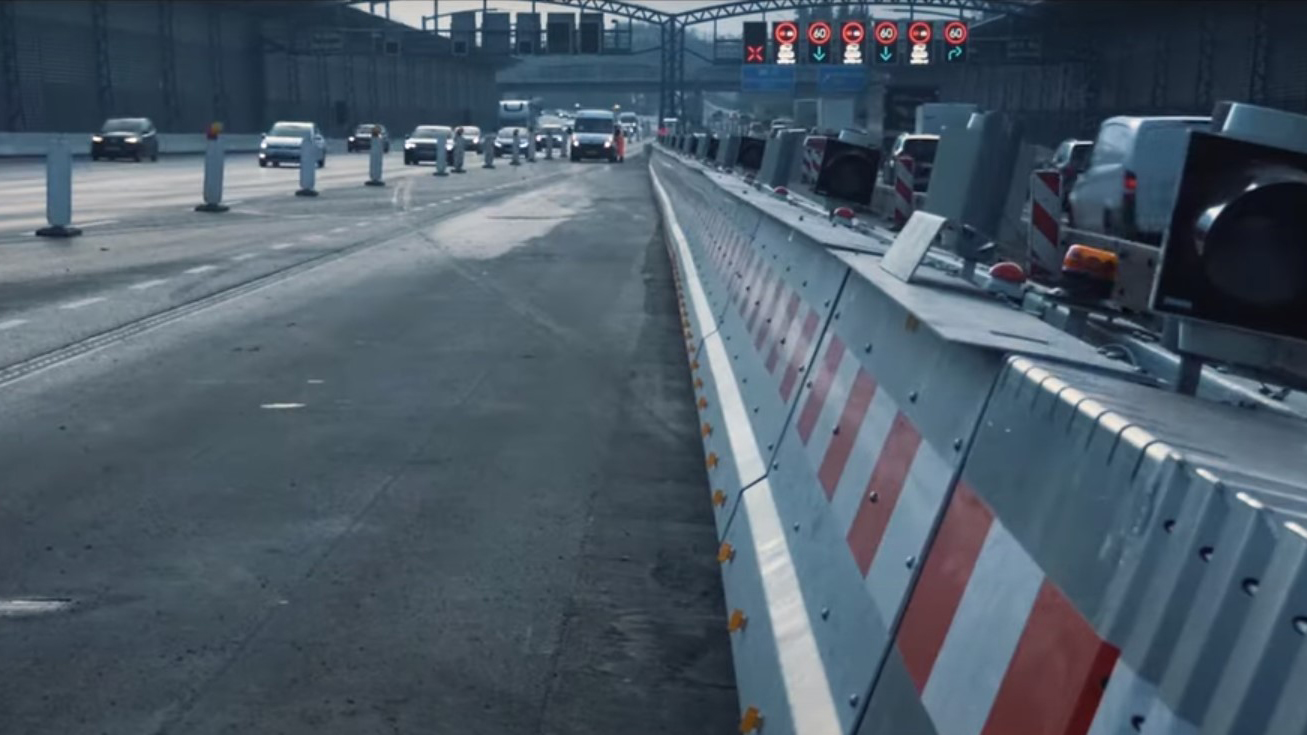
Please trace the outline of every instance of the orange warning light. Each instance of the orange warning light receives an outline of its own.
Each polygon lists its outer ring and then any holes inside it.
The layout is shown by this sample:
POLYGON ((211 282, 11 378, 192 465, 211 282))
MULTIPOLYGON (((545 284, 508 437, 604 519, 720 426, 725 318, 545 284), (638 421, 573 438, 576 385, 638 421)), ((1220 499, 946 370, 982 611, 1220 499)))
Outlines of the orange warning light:
POLYGON ((1111 281, 1115 280, 1119 263, 1119 258, 1115 253, 1103 249, 1077 244, 1069 247, 1064 257, 1062 268, 1064 274, 1072 273, 1097 279, 1111 281))

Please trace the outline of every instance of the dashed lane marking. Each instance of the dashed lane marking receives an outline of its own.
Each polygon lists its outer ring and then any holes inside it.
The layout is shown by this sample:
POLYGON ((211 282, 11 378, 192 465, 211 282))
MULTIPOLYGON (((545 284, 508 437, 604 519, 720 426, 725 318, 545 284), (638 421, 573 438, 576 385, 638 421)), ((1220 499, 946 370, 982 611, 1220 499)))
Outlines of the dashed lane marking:
POLYGON ((231 260, 239 262, 257 257, 257 253, 244 253, 232 257, 231 260))
POLYGON ((82 308, 108 300, 106 297, 91 297, 88 298, 64 304, 59 308, 67 310, 73 310, 82 308))
POLYGON ((138 291, 153 288, 167 282, 167 279, 155 279, 147 281, 129 286, 129 289, 138 291))
POLYGON ((16 328, 28 322, 26 319, 11 319, 9 320, 0 322, 0 331, 3 331, 16 328))
POLYGON ((349 229, 345 227, 338 227, 331 230, 331 234, 340 234, 345 232, 349 229))
POLYGON ((116 219, 106 219, 102 220, 97 220, 81 224, 82 228, 101 226, 118 223, 120 221, 116 219))
POLYGON ((281 242, 283 243, 278 243, 271 246, 271 250, 284 250, 293 247, 295 243, 285 242, 281 242))
POLYGON ((303 408, 307 404, 299 403, 268 403, 264 404, 261 404, 260 408, 271 410, 289 410, 303 408))
POLYGON ((185 274, 198 274, 218 269, 216 265, 204 265, 191 268, 184 271, 185 274))

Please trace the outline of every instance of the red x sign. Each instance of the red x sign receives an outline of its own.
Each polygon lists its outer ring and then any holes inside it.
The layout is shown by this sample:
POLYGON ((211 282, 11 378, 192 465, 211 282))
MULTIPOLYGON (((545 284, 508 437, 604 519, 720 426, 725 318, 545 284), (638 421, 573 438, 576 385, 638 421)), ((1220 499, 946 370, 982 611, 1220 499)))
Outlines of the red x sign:
POLYGON ((746 46, 746 63, 762 63, 765 61, 764 54, 764 46, 746 46))

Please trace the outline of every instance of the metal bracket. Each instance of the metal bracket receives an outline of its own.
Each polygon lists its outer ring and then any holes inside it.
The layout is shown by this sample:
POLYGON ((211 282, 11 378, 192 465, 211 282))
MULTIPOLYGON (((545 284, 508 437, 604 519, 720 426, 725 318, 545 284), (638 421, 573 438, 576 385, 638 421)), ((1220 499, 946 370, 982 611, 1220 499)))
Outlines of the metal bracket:
POLYGON ((916 272, 931 246, 935 244, 947 222, 946 218, 919 210, 914 212, 896 238, 881 262, 881 268, 905 283, 911 283, 916 272))

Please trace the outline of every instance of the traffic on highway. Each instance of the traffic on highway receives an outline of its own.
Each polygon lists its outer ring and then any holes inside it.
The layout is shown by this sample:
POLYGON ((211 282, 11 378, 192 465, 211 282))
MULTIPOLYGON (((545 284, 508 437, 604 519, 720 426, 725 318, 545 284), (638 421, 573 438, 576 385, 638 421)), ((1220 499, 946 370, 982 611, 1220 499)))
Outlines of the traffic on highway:
POLYGON ((470 735, 1307 735, 1307 419, 1307 89, 1292 28, 1307 27, 1307 5, 1226 0, 890 2, 627 2, 451 3, 125 3, 0 1, 0 573, 0 735, 456 733, 470 735))

